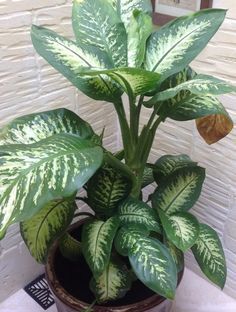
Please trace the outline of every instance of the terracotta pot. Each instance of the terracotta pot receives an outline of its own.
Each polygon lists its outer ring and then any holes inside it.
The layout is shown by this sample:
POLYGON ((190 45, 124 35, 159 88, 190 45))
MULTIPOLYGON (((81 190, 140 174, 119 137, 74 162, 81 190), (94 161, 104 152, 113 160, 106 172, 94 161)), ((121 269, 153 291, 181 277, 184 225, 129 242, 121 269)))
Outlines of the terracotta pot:
MULTIPOLYGON (((70 294, 67 290, 63 288, 60 282, 56 273, 55 266, 56 260, 59 253, 57 243, 55 243, 50 252, 46 266, 46 277, 50 288, 55 297, 55 301, 58 311, 59 312, 81 312, 88 308, 89 304, 77 299, 70 294)), ((94 306, 92 311, 97 312, 137 312, 141 311, 160 312, 170 312, 172 306, 172 302, 156 294, 152 294, 152 295, 143 300, 130 304, 125 305, 109 306, 94 306)), ((72 232, 82 224, 83 220, 74 224, 71 229, 72 232)), ((179 275, 178 283, 180 283, 183 275, 183 270, 179 275)))

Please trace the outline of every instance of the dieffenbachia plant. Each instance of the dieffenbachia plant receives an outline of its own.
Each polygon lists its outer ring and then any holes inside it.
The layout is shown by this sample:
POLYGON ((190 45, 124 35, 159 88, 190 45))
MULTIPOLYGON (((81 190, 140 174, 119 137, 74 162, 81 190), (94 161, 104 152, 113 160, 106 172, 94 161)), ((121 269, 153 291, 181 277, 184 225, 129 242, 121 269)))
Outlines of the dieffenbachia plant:
POLYGON ((91 287, 98 302, 114 300, 124 295, 130 288, 134 275, 153 291, 167 298, 173 299, 177 282, 177 273, 183 269, 183 253, 191 249, 201 269, 212 282, 223 288, 226 278, 225 258, 221 243, 216 232, 206 224, 201 224, 189 211, 199 198, 206 172, 186 155, 165 155, 152 164, 148 163, 148 158, 158 126, 169 118, 178 121, 196 120, 197 129, 208 144, 212 144, 227 135, 233 127, 230 117, 216 95, 236 91, 236 88, 221 80, 207 75, 198 74, 188 66, 204 48, 223 22, 226 11, 219 9, 204 10, 194 14, 178 18, 159 29, 152 28, 150 0, 74 0, 72 18, 75 40, 69 40, 45 27, 32 26, 32 41, 36 51, 76 87, 92 99, 110 102, 117 112, 123 141, 123 150, 114 155, 102 147, 102 136, 97 135, 89 124, 72 112, 64 108, 24 116, 16 119, 0 131, 0 236, 3 237, 10 223, 20 222, 22 236, 32 255, 42 264, 46 261, 49 249, 54 241, 59 239, 61 253, 77 262, 80 257, 85 258, 93 276, 91 287), (87 195, 80 199, 86 202, 95 213, 83 223, 81 241, 77 241, 66 232, 76 213, 76 194, 83 186, 87 195), (142 189, 152 183, 156 183, 156 189, 145 203, 142 199, 142 189), (150 109, 150 118, 141 129, 140 118, 143 106, 150 109), (124 108, 124 93, 128 102, 129 114, 124 108))

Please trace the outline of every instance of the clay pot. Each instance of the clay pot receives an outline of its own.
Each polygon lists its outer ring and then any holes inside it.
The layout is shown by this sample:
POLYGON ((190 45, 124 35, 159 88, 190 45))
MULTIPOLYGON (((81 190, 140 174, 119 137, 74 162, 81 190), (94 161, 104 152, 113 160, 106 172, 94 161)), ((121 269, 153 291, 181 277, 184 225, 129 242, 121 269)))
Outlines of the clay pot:
MULTIPOLYGON (((77 277, 73 276, 73 273, 66 273, 64 267, 63 258, 60 254, 57 243, 55 243, 50 252, 46 266, 46 277, 50 288, 55 297, 55 301, 58 311, 59 312, 81 312, 88 308, 89 304, 76 298, 67 291, 62 285, 59 275, 57 272, 58 261, 62 266, 62 270, 65 278, 67 278, 69 282, 76 279, 78 285, 81 281, 80 289, 83 292, 90 288, 85 283, 82 276, 87 269, 88 268, 80 268, 80 272, 77 277), (82 281, 78 280, 81 275, 82 281)), ((136 302, 124 303, 124 299, 120 305, 120 301, 115 307, 116 302, 106 306, 94 306, 92 309, 93 312, 140 312, 144 311, 155 312, 170 312, 172 306, 172 302, 148 290, 150 293, 144 294, 148 289, 138 281, 139 285, 134 294, 136 302)), ((84 222, 79 221, 71 227, 71 233, 84 222)), ((183 275, 183 270, 179 275, 178 284, 181 280, 183 275)), ((91 298, 90 300, 86 302, 92 302, 91 298)), ((74 264, 69 265, 70 267, 74 264)))

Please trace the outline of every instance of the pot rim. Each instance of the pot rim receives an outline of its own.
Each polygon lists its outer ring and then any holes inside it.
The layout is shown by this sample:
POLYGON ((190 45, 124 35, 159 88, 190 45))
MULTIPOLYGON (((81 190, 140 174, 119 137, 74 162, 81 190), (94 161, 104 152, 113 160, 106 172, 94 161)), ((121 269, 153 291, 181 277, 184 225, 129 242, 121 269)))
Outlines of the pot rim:
MULTIPOLYGON (((67 290, 63 288, 58 279, 55 271, 54 262, 55 256, 58 249, 58 242, 56 241, 50 249, 49 254, 45 268, 45 274, 50 288, 54 295, 65 304, 74 309, 79 308, 88 308, 91 304, 87 303, 76 298, 71 295, 67 290)), ((136 311, 131 309, 137 307, 137 303, 141 307, 146 307, 149 309, 162 303, 167 299, 157 294, 155 294, 145 299, 131 304, 116 306, 110 306, 94 305, 93 309, 94 308, 98 310, 95 311, 126 311, 136 311)), ((69 231, 71 232, 79 226, 84 223, 84 222, 88 218, 84 218, 78 221, 71 225, 69 231)), ((178 285, 183 278, 184 269, 179 273, 178 281, 178 285)))

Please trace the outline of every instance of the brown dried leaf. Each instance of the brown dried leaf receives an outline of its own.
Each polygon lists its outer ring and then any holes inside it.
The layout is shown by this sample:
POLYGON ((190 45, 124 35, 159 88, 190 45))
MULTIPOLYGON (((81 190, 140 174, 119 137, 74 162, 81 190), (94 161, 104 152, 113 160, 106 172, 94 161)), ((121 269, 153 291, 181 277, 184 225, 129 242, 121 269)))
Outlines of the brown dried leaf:
POLYGON ((197 119, 196 122, 197 128, 199 133, 206 142, 206 143, 211 144, 215 143, 221 139, 228 135, 233 128, 233 123, 230 117, 226 115, 219 114, 215 114, 197 119))

